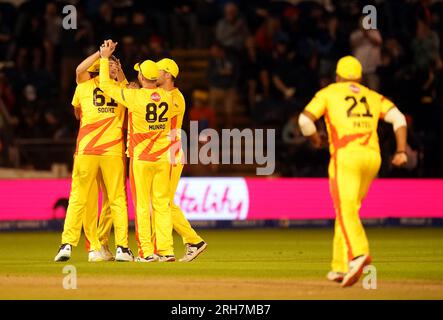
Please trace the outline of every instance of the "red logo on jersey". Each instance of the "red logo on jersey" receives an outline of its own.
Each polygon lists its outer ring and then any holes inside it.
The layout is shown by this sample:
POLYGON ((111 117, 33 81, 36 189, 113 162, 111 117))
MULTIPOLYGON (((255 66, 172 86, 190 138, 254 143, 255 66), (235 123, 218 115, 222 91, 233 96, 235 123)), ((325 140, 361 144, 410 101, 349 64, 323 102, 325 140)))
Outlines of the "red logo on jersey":
POLYGON ((349 86, 351 91, 355 93, 359 93, 361 91, 359 87, 354 84, 350 84, 350 86, 349 86))
POLYGON ((156 92, 155 92, 151 94, 151 99, 156 102, 159 102, 161 98, 161 96, 156 92))

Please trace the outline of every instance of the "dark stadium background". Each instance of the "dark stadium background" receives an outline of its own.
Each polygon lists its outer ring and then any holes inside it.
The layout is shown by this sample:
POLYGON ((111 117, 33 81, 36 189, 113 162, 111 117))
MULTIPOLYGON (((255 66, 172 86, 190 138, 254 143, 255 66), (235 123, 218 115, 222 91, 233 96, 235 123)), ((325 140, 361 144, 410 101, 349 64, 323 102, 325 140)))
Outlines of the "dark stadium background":
MULTIPOLYGON (((199 128, 275 128, 277 132, 277 159, 276 176, 326 176, 328 153, 326 149, 320 151, 312 149, 293 121, 315 92, 333 81, 335 64, 339 57, 355 52, 359 46, 351 44, 351 35, 358 30, 364 4, 377 7, 377 27, 383 40, 382 45, 375 45, 367 59, 375 61, 364 69, 366 84, 392 99, 407 116, 409 125, 410 166, 406 169, 392 169, 388 162, 394 149, 394 138, 391 127, 381 124, 380 131, 383 161, 380 177, 443 177, 442 127, 441 123, 443 106, 441 47, 443 4, 439 1, 327 1, 233 1, 229 6, 227 1, 208 0, 180 1, 16 1, 0 2, 0 166, 20 169, 55 170, 53 164, 66 164, 65 173, 70 171, 78 124, 74 117, 70 103, 75 87, 75 68, 80 61, 96 50, 104 39, 111 38, 119 43, 116 53, 129 80, 136 78, 133 64, 147 58, 174 57, 181 68, 178 84, 187 98, 186 120, 199 120, 199 128), (62 9, 65 4, 74 4, 78 14, 78 30, 61 29, 62 9), (208 98, 192 99, 196 90, 207 92, 208 98), (228 65, 230 72, 220 77, 218 70, 228 65), (280 81, 286 89, 277 88, 280 81)), ((250 176, 256 173, 252 166, 194 166, 186 167, 185 175, 200 176, 250 176)))

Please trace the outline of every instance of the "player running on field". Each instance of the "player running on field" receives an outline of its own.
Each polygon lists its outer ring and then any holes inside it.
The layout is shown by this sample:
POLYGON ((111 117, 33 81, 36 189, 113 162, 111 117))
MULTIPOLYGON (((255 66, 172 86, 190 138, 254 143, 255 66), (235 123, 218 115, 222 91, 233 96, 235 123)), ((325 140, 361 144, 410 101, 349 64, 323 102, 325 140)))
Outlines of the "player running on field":
MULTIPOLYGON (((71 192, 62 237, 62 244, 54 260, 59 261, 69 260, 72 251, 72 247, 77 245, 80 237, 82 222, 85 226, 85 233, 90 244, 89 261, 102 261, 103 257, 100 253, 100 243, 96 232, 98 191, 97 178, 101 176, 110 205, 116 233, 116 260, 125 261, 133 261, 133 256, 128 247, 128 223, 125 181, 124 135, 123 131, 125 115, 125 107, 106 95, 100 88, 98 75, 87 80, 81 74, 77 78, 78 83, 72 103, 75 108, 75 113, 80 119, 80 127, 77 139, 77 146, 74 158, 71 192)), ((118 62, 114 56, 106 77, 116 79, 119 72, 118 62)), ((97 58, 98 52, 89 57, 78 67, 79 75, 84 67, 93 63, 97 58)), ((124 85, 122 81, 119 86, 124 85)))
POLYGON ((170 139, 171 118, 178 114, 178 109, 173 105, 172 96, 169 92, 155 85, 160 73, 154 61, 147 60, 134 68, 139 72, 138 79, 143 88, 135 89, 122 88, 112 82, 108 76, 109 64, 109 58, 114 50, 110 41, 106 41, 101 51, 100 74, 105 75, 100 78, 100 87, 111 97, 128 108, 129 136, 130 175, 131 189, 135 209, 136 237, 139 249, 139 256, 136 261, 143 262, 166 261, 175 261, 173 246, 171 209, 169 204, 170 182, 171 171, 170 167, 169 150, 176 141, 170 139), (154 254, 154 247, 151 228, 155 229, 158 255, 154 254), (151 226, 151 205, 152 213, 155 217, 155 222, 151 226))
POLYGON ((361 85, 362 67, 359 61, 350 55, 339 60, 336 70, 336 82, 318 92, 299 117, 299 123, 303 134, 309 137, 315 146, 320 146, 322 142, 320 136, 317 132, 314 122, 324 116, 328 132, 331 157, 329 167, 330 190, 336 213, 335 231, 333 245, 332 271, 328 275, 328 279, 339 282, 344 287, 353 285, 360 277, 365 266, 371 263, 368 241, 359 216, 359 210, 372 181, 376 177, 381 164, 381 160, 377 129, 379 118, 393 125, 397 144, 397 150, 391 162, 398 167, 407 163, 406 146, 407 134, 406 121, 404 116, 393 103, 383 96, 361 85))
MULTIPOLYGON (((179 114, 171 119, 172 130, 175 130, 177 138, 180 143, 176 149, 172 148, 174 160, 171 166, 171 182, 170 199, 173 228, 182 238, 185 245, 185 255, 178 261, 185 262, 189 262, 193 260, 202 252, 206 249, 207 245, 205 241, 198 235, 187 220, 184 214, 178 205, 174 203, 174 198, 184 164, 183 153, 181 146, 181 130, 185 109, 185 100, 181 92, 174 84, 179 72, 179 66, 171 59, 164 58, 156 63, 159 69, 159 78, 157 82, 158 86, 172 93, 173 102, 179 109, 179 114)), ((108 212, 104 206, 100 219, 99 228, 99 236, 102 246, 106 246, 108 242, 111 225, 109 222, 110 216, 108 212)), ((155 240, 155 233, 153 235, 155 240)))

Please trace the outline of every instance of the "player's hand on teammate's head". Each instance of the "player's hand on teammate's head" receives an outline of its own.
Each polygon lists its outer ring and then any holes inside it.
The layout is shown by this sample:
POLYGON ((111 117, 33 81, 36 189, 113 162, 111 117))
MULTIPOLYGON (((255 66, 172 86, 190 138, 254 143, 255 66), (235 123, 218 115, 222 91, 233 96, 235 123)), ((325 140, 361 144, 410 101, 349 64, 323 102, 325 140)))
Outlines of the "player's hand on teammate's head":
POLYGON ((406 165, 407 161, 408 161, 408 157, 406 153, 407 152, 401 152, 395 154, 392 160, 392 164, 397 167, 401 167, 405 165, 406 165))

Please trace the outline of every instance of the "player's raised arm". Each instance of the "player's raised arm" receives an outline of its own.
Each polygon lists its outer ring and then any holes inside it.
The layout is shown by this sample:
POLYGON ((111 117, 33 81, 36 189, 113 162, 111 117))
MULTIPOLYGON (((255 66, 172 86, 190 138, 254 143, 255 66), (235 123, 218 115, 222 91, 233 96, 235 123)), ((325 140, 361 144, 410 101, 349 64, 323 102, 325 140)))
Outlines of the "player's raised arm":
POLYGON ((109 58, 112 54, 115 49, 111 44, 112 41, 105 41, 100 50, 101 54, 100 65, 100 87, 105 93, 118 102, 124 105, 129 109, 136 105, 137 101, 136 97, 137 93, 137 89, 131 89, 123 88, 119 86, 112 81, 110 77, 109 70, 109 58))
POLYGON ((99 51, 96 51, 85 59, 77 66, 76 71, 76 83, 79 84, 88 80, 91 78, 88 69, 93 66, 100 57, 100 55, 99 51))

